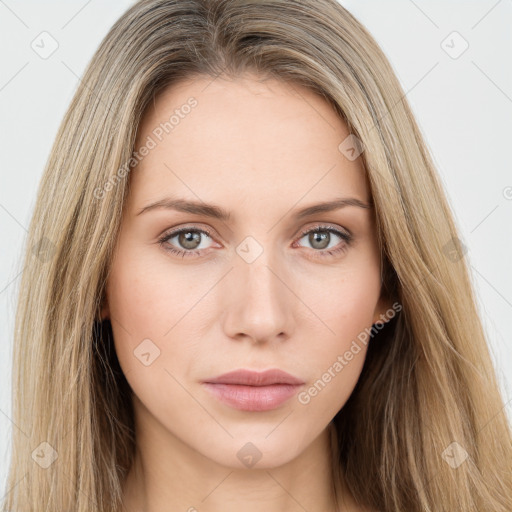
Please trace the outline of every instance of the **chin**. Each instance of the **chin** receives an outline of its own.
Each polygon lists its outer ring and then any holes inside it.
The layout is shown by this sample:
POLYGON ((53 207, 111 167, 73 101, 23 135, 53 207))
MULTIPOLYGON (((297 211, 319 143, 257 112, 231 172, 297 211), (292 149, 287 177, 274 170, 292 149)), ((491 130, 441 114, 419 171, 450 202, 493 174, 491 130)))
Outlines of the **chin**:
POLYGON ((300 436, 293 432, 278 432, 279 427, 277 422, 271 429, 266 427, 257 433, 252 429, 252 433, 237 435, 223 443, 219 443, 215 446, 205 446, 201 453, 218 464, 234 469, 270 469, 282 466, 299 456, 309 443, 305 441, 302 445, 299 441, 300 436))

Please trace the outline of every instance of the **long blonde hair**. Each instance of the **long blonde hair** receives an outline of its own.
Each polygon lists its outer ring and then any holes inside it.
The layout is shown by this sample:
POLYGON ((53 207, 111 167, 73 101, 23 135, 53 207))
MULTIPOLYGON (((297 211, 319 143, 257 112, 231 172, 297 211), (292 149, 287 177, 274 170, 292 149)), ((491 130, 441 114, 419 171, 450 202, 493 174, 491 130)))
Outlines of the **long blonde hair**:
POLYGON ((512 438, 469 277, 468 266, 442 186, 404 94, 384 54, 366 29, 335 0, 143 0, 133 5, 112 27, 90 62, 59 129, 42 178, 26 244, 15 325, 13 372, 13 445, 3 511, 112 511, 120 508, 121 486, 133 459, 135 439, 129 387, 118 364, 108 323, 97 322, 132 170, 135 137, 143 113, 159 90, 193 76, 235 76, 251 72, 311 88, 329 102, 359 141, 376 211, 379 243, 382 251, 384 288, 404 309, 370 342, 364 368, 354 392, 334 419, 333 476, 341 476, 359 504, 385 512, 510 511, 512 507, 512 438))

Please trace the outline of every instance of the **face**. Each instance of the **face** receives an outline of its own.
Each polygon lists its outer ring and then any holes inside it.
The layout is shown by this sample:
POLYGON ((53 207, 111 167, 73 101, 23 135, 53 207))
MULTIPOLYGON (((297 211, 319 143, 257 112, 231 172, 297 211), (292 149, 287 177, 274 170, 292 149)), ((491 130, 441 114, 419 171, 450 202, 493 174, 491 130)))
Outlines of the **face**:
POLYGON ((260 468, 279 466, 299 456, 325 429, 350 396, 362 369, 367 347, 356 339, 390 307, 381 297, 380 261, 373 209, 360 207, 371 200, 361 158, 349 159, 337 148, 350 132, 328 103, 307 89, 248 75, 235 80, 203 78, 179 83, 160 94, 145 115, 138 132, 139 163, 130 173, 131 184, 109 278, 103 316, 111 319, 117 356, 133 392, 136 418, 140 425, 156 426, 165 439, 225 466, 240 467, 252 456, 260 468), (258 372, 279 369, 295 377, 296 385, 286 384, 282 375, 270 374, 268 382, 214 382, 217 376, 239 369, 258 372), (349 204, 333 209, 302 211, 317 204, 334 202, 350 198, 349 204))

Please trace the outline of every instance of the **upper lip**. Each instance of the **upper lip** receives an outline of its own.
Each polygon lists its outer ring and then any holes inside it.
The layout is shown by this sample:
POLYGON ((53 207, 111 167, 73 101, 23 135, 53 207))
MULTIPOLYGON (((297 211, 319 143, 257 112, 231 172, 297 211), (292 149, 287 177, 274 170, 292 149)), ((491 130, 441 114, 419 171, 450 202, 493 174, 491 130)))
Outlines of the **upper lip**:
POLYGON ((260 372, 251 370, 242 369, 238 369, 219 376, 205 380, 204 383, 213 383, 232 384, 256 386, 263 386, 275 384, 286 384, 297 385, 304 384, 304 381, 290 374, 279 369, 271 369, 260 372))

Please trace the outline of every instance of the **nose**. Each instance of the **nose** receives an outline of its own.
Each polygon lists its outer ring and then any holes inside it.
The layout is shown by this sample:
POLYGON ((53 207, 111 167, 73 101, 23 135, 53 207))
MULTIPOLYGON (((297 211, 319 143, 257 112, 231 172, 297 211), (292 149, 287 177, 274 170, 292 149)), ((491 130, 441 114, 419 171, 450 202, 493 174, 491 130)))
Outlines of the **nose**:
POLYGON ((245 339, 250 340, 254 343, 266 343, 274 341, 283 341, 291 337, 294 326, 293 305, 297 300, 290 288, 289 277, 288 273, 281 270, 281 266, 269 265, 270 261, 266 258, 260 257, 255 262, 247 263, 240 259, 224 281, 225 312, 223 316, 223 326, 225 334, 232 339, 241 340, 245 339))

